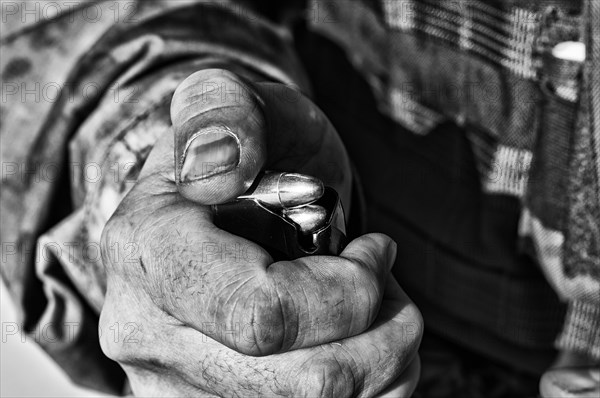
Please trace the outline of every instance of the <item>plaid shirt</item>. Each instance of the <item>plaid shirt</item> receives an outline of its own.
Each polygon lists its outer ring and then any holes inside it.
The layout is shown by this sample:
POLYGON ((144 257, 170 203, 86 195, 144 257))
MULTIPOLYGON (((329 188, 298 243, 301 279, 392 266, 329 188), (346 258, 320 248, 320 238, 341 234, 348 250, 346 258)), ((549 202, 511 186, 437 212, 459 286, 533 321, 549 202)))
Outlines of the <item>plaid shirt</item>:
POLYGON ((451 119, 465 129, 475 155, 483 192, 489 195, 509 195, 521 198, 523 205, 519 228, 522 249, 537 258, 551 284, 561 296, 571 301, 565 329, 558 342, 559 346, 588 352, 600 358, 600 150, 600 76, 600 3, 593 1, 523 1, 509 2, 413 0, 403 1, 383 0, 379 2, 356 2, 350 7, 342 2, 313 2, 314 28, 344 45, 355 65, 365 73, 379 99, 380 109, 416 134, 425 135, 443 120, 451 119), (587 45, 587 61, 581 64, 562 60, 554 56, 552 50, 557 44, 572 41, 587 45), (376 52, 381 48, 389 48, 388 52, 376 52))
POLYGON ((600 3, 593 1, 495 1, 381 0, 346 3, 313 1, 310 20, 314 29, 343 45, 354 65, 364 73, 379 101, 380 110, 416 134, 426 135, 444 120, 452 120, 464 128, 471 143, 484 194, 507 195, 521 198, 522 208, 519 229, 522 250, 536 257, 555 290, 570 302, 565 329, 557 345, 600 356, 600 130, 598 119, 600 115, 600 3), (579 63, 564 61, 554 56, 552 50, 557 44, 570 41, 583 43, 587 48, 587 61, 579 63))
MULTIPOLYGON (((48 2, 2 3, 2 185, 2 276, 23 315, 24 327, 77 381, 95 388, 118 391, 117 370, 100 352, 95 331, 106 284, 98 249, 101 230, 123 196, 128 192, 156 138, 169 128, 168 105, 178 83, 198 68, 219 66, 251 70, 267 79, 284 82, 310 93, 309 80, 292 46, 287 23, 301 13, 312 31, 331 39, 346 51, 349 60, 370 85, 380 111, 416 136, 425 137, 446 120, 461 127, 470 142, 483 194, 491 198, 508 196, 520 199, 519 251, 534 257, 554 289, 570 304, 557 344, 561 348, 580 350, 600 359, 600 221, 600 128, 597 121, 600 114, 600 3, 596 1, 364 0, 280 4, 246 1, 212 2, 210 7, 196 5, 197 1, 95 1, 61 2, 50 11, 48 2), (556 44, 570 40, 586 44, 586 62, 571 64, 552 55, 556 44), (72 359, 83 356, 96 359, 84 370, 72 359), (49 324, 50 337, 34 331, 49 324)), ((529 302, 545 302, 546 290, 519 291, 508 288, 504 305, 513 313, 522 311, 522 318, 503 319, 487 308, 465 316, 494 336, 522 346, 539 344, 541 330, 562 312, 555 305, 527 307, 529 302), (520 322, 510 334, 505 322, 520 322)), ((491 276, 489 286, 477 279, 464 290, 485 300, 498 285, 491 276)), ((430 295, 442 301, 464 294, 441 282, 430 295)), ((457 304, 445 311, 455 318, 471 309, 457 304)), ((459 326, 450 336, 470 344, 459 326)), ((443 329, 435 320, 426 318, 429 327, 443 329)), ((557 330, 546 328, 552 340, 557 330)), ((416 268, 405 276, 420 274, 416 268)), ((439 244, 453 245, 441 238, 439 244)))

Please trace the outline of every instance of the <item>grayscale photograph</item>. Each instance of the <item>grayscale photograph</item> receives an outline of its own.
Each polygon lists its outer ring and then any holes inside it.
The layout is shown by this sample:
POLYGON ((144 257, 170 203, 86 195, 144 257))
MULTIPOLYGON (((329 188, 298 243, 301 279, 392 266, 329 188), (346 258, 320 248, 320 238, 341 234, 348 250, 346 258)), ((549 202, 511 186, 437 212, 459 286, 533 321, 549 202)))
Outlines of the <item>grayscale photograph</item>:
POLYGON ((1 315, 0 398, 216 397, 405 398, 600 398, 600 0, 0 0, 0 164, 1 315))

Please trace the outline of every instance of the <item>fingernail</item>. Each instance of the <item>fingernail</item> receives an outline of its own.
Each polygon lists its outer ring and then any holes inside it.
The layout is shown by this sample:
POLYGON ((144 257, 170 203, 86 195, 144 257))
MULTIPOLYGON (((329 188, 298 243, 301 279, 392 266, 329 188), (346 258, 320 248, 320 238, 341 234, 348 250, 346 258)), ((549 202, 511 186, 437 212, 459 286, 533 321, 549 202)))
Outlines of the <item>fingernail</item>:
POLYGON ((387 249, 387 253, 389 268, 392 269, 395 262, 397 254, 397 246, 396 242, 392 240, 389 244, 387 249))
POLYGON ((266 204, 279 208, 291 208, 306 205, 314 202, 320 198, 324 193, 324 187, 322 182, 318 179, 314 177, 306 175, 294 173, 284 173, 275 172, 265 174, 254 190, 243 195, 239 198, 247 198, 256 199, 266 204))
POLYGON ((299 225, 301 232, 305 234, 317 231, 323 226, 327 218, 327 211, 322 206, 314 205, 308 205, 302 207, 284 210, 283 214, 299 225))
POLYGON ((239 142, 233 133, 221 127, 214 127, 203 130, 193 137, 187 146, 184 155, 185 156, 180 175, 180 182, 190 182, 225 173, 234 169, 239 164, 240 158, 240 153, 239 142))

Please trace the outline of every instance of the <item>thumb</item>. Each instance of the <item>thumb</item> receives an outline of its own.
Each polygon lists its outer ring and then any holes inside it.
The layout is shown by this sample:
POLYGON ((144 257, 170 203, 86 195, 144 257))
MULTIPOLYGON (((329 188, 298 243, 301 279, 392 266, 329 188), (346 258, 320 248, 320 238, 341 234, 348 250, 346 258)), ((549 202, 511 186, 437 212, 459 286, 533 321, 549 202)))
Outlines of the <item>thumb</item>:
POLYGON ((175 138, 175 177, 180 193, 188 199, 201 204, 214 204, 226 202, 242 194, 249 188, 266 161, 266 134, 265 121, 258 98, 249 84, 236 75, 228 71, 219 69, 206 69, 193 74, 180 84, 174 94, 171 106, 171 116, 175 138))

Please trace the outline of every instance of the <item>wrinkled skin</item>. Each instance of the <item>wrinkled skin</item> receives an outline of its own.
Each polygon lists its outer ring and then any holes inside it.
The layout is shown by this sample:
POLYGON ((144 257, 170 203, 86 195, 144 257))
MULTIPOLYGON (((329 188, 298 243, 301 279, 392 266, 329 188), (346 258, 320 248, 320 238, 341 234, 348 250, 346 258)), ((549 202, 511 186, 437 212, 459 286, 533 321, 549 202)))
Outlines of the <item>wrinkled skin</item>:
MULTIPOLYGON (((345 204, 349 206, 350 175, 348 158, 335 130, 312 102, 280 84, 257 84, 252 88, 261 98, 260 110, 243 102, 236 109, 223 103, 193 110, 204 114, 198 123, 241 123, 250 140, 240 137, 244 149, 263 157, 254 164, 243 165, 226 176, 219 176, 194 184, 177 184, 173 145, 186 145, 178 129, 165 134, 155 146, 134 188, 130 191, 104 229, 102 243, 108 287, 100 322, 102 347, 107 356, 120 363, 126 371, 136 396, 287 396, 334 397, 357 396, 410 396, 415 387, 419 371, 418 348, 423 330, 420 313, 389 272, 395 261, 396 244, 383 234, 369 234, 352 241, 339 256, 313 256, 291 261, 276 262, 259 246, 213 226, 209 202, 230 200, 244 191, 247 177, 253 179, 260 167, 305 173, 319 177, 339 191, 345 204), (227 113, 232 109, 246 114, 237 119, 227 113), (118 323, 121 334, 105 332, 118 323), (282 92, 290 101, 281 101, 282 92)), ((235 75, 221 70, 207 70, 194 77, 198 80, 241 84, 235 75)))

